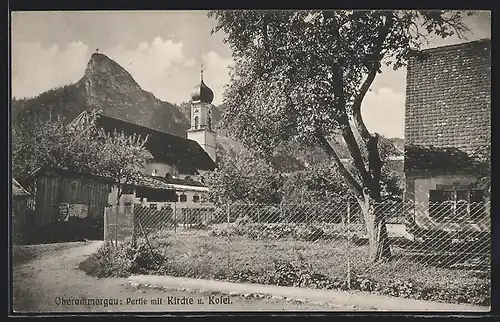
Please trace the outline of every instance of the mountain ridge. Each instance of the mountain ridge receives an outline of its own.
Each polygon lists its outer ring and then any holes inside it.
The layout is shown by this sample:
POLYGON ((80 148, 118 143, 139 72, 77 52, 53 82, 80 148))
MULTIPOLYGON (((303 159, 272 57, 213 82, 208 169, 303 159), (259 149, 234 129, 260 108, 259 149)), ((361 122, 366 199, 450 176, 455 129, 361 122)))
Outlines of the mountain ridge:
POLYGON ((62 116, 65 121, 69 122, 85 110, 100 108, 105 115, 184 137, 189 126, 189 121, 177 105, 164 101, 159 100, 155 95, 142 89, 129 72, 113 60, 102 54, 94 53, 90 58, 82 78, 72 84, 49 90, 29 99, 12 99, 12 115, 13 119, 33 118, 45 120, 53 117, 62 116))
MULTIPOLYGON (((176 104, 158 99, 153 93, 143 90, 128 71, 106 55, 94 52, 90 57, 83 76, 75 83, 52 89, 42 93, 32 98, 12 100, 12 121, 21 122, 26 118, 32 120, 45 120, 61 116, 68 124, 83 111, 99 108, 104 115, 186 138, 186 131, 190 126, 190 106, 188 102, 176 104)), ((282 149, 275 157, 275 166, 284 170, 292 171, 302 168, 312 160, 319 162, 326 157, 319 153, 317 149, 308 149, 308 153, 301 152, 296 146, 289 146, 282 149), (306 157, 307 154, 316 154, 314 158, 306 157)), ((218 145, 221 150, 227 151, 231 150, 249 153, 243 145, 235 140, 219 133, 218 145)), ((222 115, 222 105, 213 109, 213 120, 216 127, 222 115)), ((390 139, 397 147, 402 149, 401 139, 390 139)), ((341 147, 341 157, 349 157, 348 153, 341 147)))

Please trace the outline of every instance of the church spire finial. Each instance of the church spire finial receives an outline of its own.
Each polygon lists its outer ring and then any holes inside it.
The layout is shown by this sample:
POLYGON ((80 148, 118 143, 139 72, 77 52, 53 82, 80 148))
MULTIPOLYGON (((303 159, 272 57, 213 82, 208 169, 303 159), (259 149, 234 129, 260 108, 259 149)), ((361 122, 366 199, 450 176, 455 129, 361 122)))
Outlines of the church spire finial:
POLYGON ((203 67, 204 67, 202 63, 201 65, 200 76, 202 82, 203 80, 203 67))

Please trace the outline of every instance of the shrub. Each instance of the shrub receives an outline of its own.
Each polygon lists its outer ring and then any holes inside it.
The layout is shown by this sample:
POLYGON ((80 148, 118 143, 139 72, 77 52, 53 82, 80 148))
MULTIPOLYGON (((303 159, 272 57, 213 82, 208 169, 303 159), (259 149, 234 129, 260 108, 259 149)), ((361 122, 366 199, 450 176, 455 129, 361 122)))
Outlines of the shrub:
POLYGON ((296 227, 294 231, 294 237, 299 240, 308 241, 315 241, 319 239, 324 236, 324 231, 320 227, 309 225, 308 225, 304 227, 296 227))
MULTIPOLYGON (((150 242, 155 251, 142 241, 134 248, 128 243, 117 247, 104 247, 79 265, 87 274, 100 277, 116 276, 125 277, 131 274, 158 274, 251 283, 324 289, 355 290, 408 298, 456 303, 470 303, 478 305, 490 305, 490 289, 487 281, 480 281, 463 286, 451 285, 454 283, 423 283, 417 279, 396 280, 384 277, 394 266, 379 267, 376 273, 364 276, 352 271, 349 284, 344 270, 326 270, 318 264, 319 259, 310 257, 325 252, 307 253, 297 259, 292 258, 297 253, 289 252, 283 256, 259 256, 264 248, 255 249, 254 246, 261 243, 253 241, 237 240, 234 249, 228 249, 228 243, 213 243, 213 239, 203 237, 203 242, 198 244, 174 242, 179 235, 162 232, 157 232, 150 235, 150 242), (228 265, 222 264, 226 259, 228 265)), ((301 238, 313 240, 317 238, 326 238, 324 231, 330 229, 336 233, 342 232, 327 226, 323 227, 283 224, 247 224, 245 225, 232 225, 228 228, 209 231, 212 236, 227 234, 245 236, 250 238, 268 240, 274 238, 301 238)), ((361 271, 367 272, 363 267, 361 271)))
POLYGON ((235 223, 237 226, 241 226, 246 225, 254 222, 252 220, 248 215, 244 215, 246 216, 240 217, 235 221, 235 223))
POLYGON ((265 240, 272 240, 292 238, 292 239, 306 241, 315 241, 320 239, 324 239, 332 237, 331 235, 327 235, 321 227, 313 225, 301 224, 286 224, 284 223, 274 224, 252 223, 243 218, 242 220, 229 227, 219 228, 215 228, 210 231, 210 236, 214 237, 225 236, 245 236, 252 239, 265 240))
POLYGON ((145 274, 155 270, 166 261, 165 257, 158 252, 153 250, 145 243, 139 242, 135 248, 129 243, 123 244, 116 247, 103 246, 96 252, 84 261, 80 263, 79 268, 91 276, 102 277, 127 277, 133 274, 145 274))

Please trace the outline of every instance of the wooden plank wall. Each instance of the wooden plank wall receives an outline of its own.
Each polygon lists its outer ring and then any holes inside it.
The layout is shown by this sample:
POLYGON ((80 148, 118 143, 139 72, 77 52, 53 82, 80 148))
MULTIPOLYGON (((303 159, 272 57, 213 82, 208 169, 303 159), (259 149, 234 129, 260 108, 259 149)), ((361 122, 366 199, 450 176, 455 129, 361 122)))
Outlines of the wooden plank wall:
POLYGON ((59 203, 82 204, 88 204, 88 218, 102 217, 104 209, 107 205, 110 191, 110 184, 91 179, 77 178, 75 177, 71 178, 56 176, 44 176, 37 179, 36 186, 36 210, 41 212, 40 225, 50 225, 56 218, 59 212, 59 203))

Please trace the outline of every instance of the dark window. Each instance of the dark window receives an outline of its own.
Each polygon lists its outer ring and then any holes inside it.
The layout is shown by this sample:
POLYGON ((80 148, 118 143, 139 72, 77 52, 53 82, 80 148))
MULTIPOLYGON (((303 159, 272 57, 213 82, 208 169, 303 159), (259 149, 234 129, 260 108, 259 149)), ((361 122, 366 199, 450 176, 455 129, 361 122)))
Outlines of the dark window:
POLYGON ((429 193, 429 213, 430 217, 440 222, 448 219, 453 213, 453 195, 452 191, 440 190, 430 190, 429 193))
POLYGON ((484 202, 485 195, 484 190, 471 190, 470 193, 470 201, 471 203, 480 202, 484 202))
POLYGON ((485 204, 485 191, 483 190, 471 190, 470 193, 470 204, 469 208, 471 221, 477 222, 479 220, 484 217, 486 213, 485 204))
POLYGON ((133 194, 134 192, 134 191, 133 187, 130 187, 126 186, 122 188, 122 194, 133 194))
POLYGON ((433 190, 429 191, 429 216, 439 222, 455 221, 459 222, 470 221, 476 221, 484 215, 484 191, 480 190, 472 190, 464 189, 460 187, 456 187, 455 189, 447 189, 433 190))
POLYGON ((191 180, 191 177, 190 176, 186 176, 184 179, 184 180, 189 181, 191 180))
POLYGON ((199 125, 199 117, 197 116, 195 116, 194 121, 194 128, 197 129, 198 129, 199 125))
POLYGON ((166 173, 165 177, 167 180, 171 180, 172 178, 172 174, 170 173, 166 173))
POLYGON ((149 204, 149 208, 152 209, 157 209, 157 204, 149 204))
POLYGON ((185 194, 181 194, 183 195, 180 195, 180 202, 187 202, 187 196, 185 194))
POLYGON ((199 202, 200 198, 198 195, 194 195, 193 198, 193 202, 199 202))
POLYGON ((125 202, 127 203, 124 203, 125 208, 126 207, 129 207, 133 204, 129 202, 125 202))

